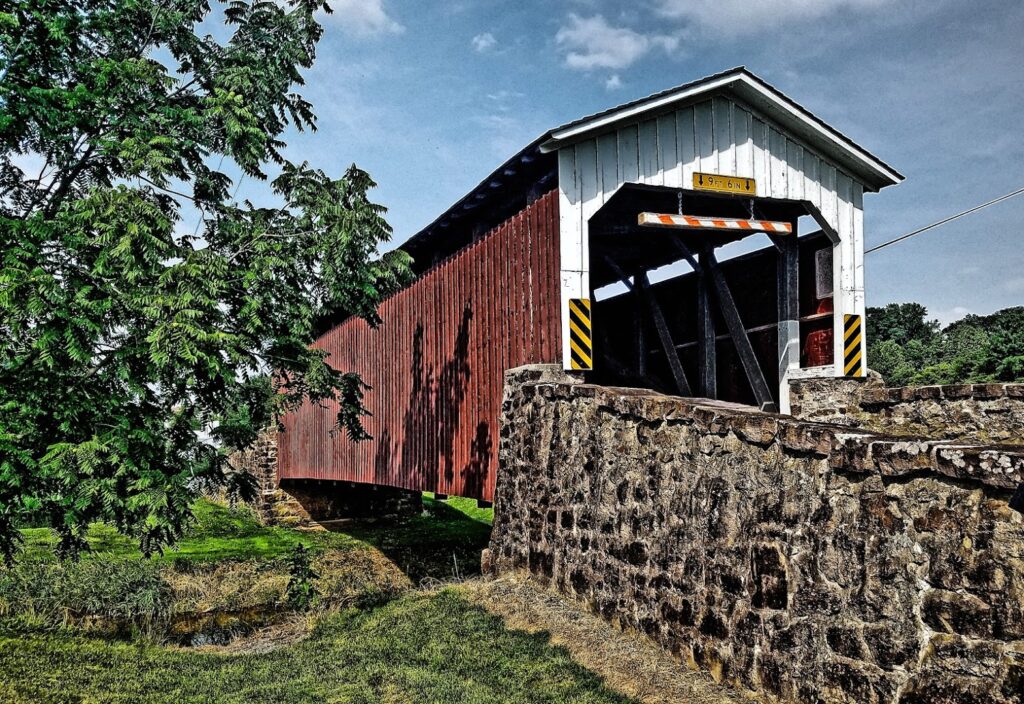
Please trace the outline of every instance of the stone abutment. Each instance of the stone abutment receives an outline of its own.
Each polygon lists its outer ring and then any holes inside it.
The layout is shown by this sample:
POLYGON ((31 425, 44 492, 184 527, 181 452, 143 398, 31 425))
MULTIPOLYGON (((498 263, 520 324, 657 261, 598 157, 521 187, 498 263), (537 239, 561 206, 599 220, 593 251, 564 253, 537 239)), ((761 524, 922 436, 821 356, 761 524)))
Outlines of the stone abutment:
POLYGON ((732 404, 664 396, 653 392, 571 383, 548 370, 522 368, 506 373, 494 529, 484 565, 494 574, 525 570, 622 626, 645 632, 686 661, 726 681, 785 702, 1005 703, 1024 701, 1024 517, 1010 506, 1012 494, 1024 480, 1024 448, 908 436, 894 437, 858 428, 769 414, 732 404))

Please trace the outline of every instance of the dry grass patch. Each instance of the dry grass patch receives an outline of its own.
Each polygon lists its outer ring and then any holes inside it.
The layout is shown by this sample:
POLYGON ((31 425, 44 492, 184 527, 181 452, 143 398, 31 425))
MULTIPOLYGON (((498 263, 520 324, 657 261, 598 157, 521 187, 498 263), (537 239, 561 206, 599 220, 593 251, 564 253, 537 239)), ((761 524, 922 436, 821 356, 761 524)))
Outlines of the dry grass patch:
POLYGON ((413 588, 412 581, 391 559, 376 549, 342 551, 324 551, 313 560, 313 569, 319 576, 316 581, 316 588, 322 602, 332 608, 352 606, 371 606, 386 602, 413 588))
POLYGON ((199 614, 217 611, 237 611, 270 606, 283 602, 289 576, 283 566, 270 562, 244 561, 233 561, 191 565, 183 569, 180 565, 163 570, 164 579, 170 584, 173 595, 174 614, 199 614))
POLYGON ((471 601, 504 620, 507 627, 532 633, 549 632, 551 644, 564 647, 578 663, 601 676, 608 687, 630 698, 648 704, 747 704, 758 701, 752 695, 715 683, 707 674, 690 670, 650 639, 638 633, 618 630, 599 617, 583 610, 581 606, 552 591, 546 590, 520 576, 508 576, 493 580, 472 580, 457 588, 471 601))

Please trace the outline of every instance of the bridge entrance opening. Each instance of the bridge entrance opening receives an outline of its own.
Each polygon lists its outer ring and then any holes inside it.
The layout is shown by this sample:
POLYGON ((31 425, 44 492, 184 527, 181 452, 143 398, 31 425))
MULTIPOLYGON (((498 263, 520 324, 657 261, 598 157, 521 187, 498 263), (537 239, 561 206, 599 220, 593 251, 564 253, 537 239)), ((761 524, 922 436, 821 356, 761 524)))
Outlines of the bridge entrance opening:
POLYGON ((593 381, 603 384, 649 388, 671 394, 726 400, 788 413, 788 380, 800 374, 800 369, 832 364, 832 238, 814 225, 820 218, 808 202, 698 192, 628 184, 619 190, 589 221, 589 250, 593 323, 593 381), (756 230, 764 220, 789 225, 789 233, 769 225, 770 233, 756 230), (682 213, 702 221, 666 217, 682 213), (640 213, 663 214, 660 220, 640 213), (800 237, 801 226, 810 233, 800 237), (659 226, 641 224, 642 219, 659 226))

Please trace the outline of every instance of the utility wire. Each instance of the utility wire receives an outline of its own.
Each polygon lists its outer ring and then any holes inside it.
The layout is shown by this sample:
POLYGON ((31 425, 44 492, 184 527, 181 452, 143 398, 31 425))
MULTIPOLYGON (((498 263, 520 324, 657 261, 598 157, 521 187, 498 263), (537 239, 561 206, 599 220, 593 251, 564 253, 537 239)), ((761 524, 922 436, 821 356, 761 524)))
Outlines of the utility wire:
POLYGON ((1024 187, 1023 187, 1012 192, 977 206, 971 208, 921 228, 898 237, 866 250, 865 254, 874 252, 907 239, 939 226, 1018 195, 1024 194, 1024 187))

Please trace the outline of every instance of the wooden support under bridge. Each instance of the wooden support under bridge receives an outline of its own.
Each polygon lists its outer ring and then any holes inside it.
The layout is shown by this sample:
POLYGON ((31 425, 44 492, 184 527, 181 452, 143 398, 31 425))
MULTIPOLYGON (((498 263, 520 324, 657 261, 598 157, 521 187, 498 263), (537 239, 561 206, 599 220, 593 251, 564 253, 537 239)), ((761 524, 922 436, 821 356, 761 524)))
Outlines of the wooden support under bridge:
MULTIPOLYGON (((663 228, 665 237, 680 258, 688 263, 697 276, 696 342, 677 346, 667 322, 664 309, 649 281, 648 269, 641 267, 627 273, 612 256, 602 256, 604 263, 627 289, 654 328, 671 374, 675 392, 688 396, 695 390, 701 396, 715 399, 718 395, 717 341, 728 338, 732 343, 757 406, 763 410, 788 412, 788 394, 785 387, 789 373, 799 367, 799 309, 798 286, 799 248, 796 235, 796 222, 754 218, 754 202, 750 201, 751 219, 642 213, 637 218, 637 225, 663 228), (771 325, 748 329, 744 324, 737 302, 714 251, 717 245, 714 232, 706 231, 717 229, 745 232, 767 232, 776 249, 777 322, 771 325), (768 378, 758 361, 750 336, 754 332, 775 327, 778 335, 778 360, 777 375, 780 403, 776 403, 768 378), (697 374, 693 385, 687 377, 680 356, 680 349, 694 343, 697 347, 697 374), (707 233, 698 240, 693 237, 684 238, 672 230, 702 230, 707 233), (717 335, 714 310, 716 305, 726 328, 726 335, 717 335)), ((641 327, 637 327, 637 371, 642 373, 646 366, 646 351, 641 327)))

